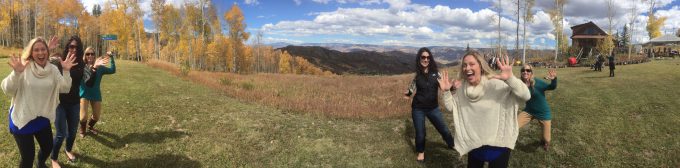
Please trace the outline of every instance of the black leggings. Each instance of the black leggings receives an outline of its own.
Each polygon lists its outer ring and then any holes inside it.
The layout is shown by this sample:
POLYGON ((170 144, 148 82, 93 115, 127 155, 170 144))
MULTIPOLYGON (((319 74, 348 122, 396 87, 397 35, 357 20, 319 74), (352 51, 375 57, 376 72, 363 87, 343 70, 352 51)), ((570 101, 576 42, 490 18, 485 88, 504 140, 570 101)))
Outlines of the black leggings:
MULTIPOLYGON (((489 162, 489 164, 488 168, 507 168, 508 166, 511 150, 507 150, 507 152, 502 153, 499 157, 494 160, 489 162)), ((468 155, 468 163, 467 167, 470 168, 483 168, 485 162, 470 155, 468 155)))
POLYGON ((35 144, 33 138, 37 140, 40 147, 40 151, 38 153, 38 161, 35 163, 37 168, 45 168, 47 167, 45 163, 50 154, 51 150, 53 146, 52 135, 52 131, 50 126, 46 126, 46 127, 32 134, 23 134, 25 135, 17 134, 12 134, 17 144, 21 158, 20 161, 20 168, 31 168, 32 164, 35 159, 35 144))

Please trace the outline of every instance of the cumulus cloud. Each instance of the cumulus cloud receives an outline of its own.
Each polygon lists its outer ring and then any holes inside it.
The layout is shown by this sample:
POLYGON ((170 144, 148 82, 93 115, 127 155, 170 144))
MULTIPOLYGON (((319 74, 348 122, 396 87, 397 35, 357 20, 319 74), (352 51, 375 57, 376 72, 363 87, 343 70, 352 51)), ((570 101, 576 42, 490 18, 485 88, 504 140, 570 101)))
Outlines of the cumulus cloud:
MULTIPOLYGON (((311 0, 314 2, 322 4, 328 4, 332 2, 338 3, 340 4, 357 3, 361 5, 365 5, 378 4, 382 3, 381 0, 311 0)), ((298 5, 298 3, 297 2, 300 0, 295 0, 298 5)))
MULTIPOLYGON (((482 9, 476 12, 466 8, 453 8, 441 5, 431 6, 412 4, 408 1, 395 1, 382 1, 391 4, 389 8, 378 9, 362 8, 340 8, 334 11, 313 13, 314 18, 310 20, 281 21, 277 23, 266 24, 260 28, 268 34, 300 36, 327 35, 347 35, 357 37, 367 37, 388 38, 381 43, 390 44, 410 44, 418 46, 431 45, 464 45, 468 43, 479 46, 485 41, 495 40, 498 36, 497 29, 497 14, 490 9, 482 9)), ((553 28, 546 13, 541 11, 534 16, 535 21, 527 26, 529 38, 553 38, 550 32, 553 28)), ((501 17, 501 35, 506 41, 514 41, 516 22, 506 17, 501 17)))
POLYGON ((248 5, 259 5, 260 2, 257 0, 244 0, 244 3, 248 5))

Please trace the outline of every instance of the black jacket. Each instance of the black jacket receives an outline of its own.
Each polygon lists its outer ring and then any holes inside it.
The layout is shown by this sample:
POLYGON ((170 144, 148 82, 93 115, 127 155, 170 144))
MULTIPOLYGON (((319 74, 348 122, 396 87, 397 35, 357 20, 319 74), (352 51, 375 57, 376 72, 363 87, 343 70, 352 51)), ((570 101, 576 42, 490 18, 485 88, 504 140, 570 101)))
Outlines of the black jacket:
POLYGON ((438 72, 429 72, 428 74, 424 75, 417 74, 414 80, 416 87, 416 92, 414 98, 412 102, 412 108, 434 108, 439 106, 438 101, 438 96, 439 84, 437 80, 440 77, 438 72))
MULTIPOLYGON (((60 93, 59 96, 60 104, 79 104, 80 102, 80 98, 79 94, 80 90, 80 83, 82 79, 83 75, 84 66, 84 62, 80 61, 77 61, 78 64, 71 68, 69 72, 70 72, 70 77, 72 78, 72 82, 71 87, 69 93, 63 94, 65 93, 60 93)), ((59 65, 57 65, 58 68, 60 73, 62 72, 62 67, 59 65)), ((82 58, 79 59, 82 60, 82 58)), ((78 59, 80 58, 75 58, 78 59)))

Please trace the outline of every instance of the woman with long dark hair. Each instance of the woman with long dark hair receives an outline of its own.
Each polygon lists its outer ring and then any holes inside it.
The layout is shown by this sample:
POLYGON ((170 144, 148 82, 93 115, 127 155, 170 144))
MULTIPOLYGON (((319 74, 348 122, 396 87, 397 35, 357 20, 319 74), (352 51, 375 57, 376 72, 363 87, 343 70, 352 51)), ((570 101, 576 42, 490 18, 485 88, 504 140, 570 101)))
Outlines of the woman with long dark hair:
MULTIPOLYGON (((76 160, 76 156, 72 151, 76 136, 76 132, 80 116, 80 102, 79 89, 85 63, 83 61, 83 44, 81 40, 78 36, 72 36, 67 42, 62 55, 62 61, 67 56, 74 55, 77 64, 69 70, 72 79, 69 92, 60 94, 59 97, 59 103, 56 109, 56 119, 54 123, 56 131, 56 135, 54 140, 51 159, 53 165, 58 165, 58 161, 59 151, 65 139, 66 140, 65 153, 70 163, 76 160)), ((57 66, 59 70, 62 70, 63 66, 57 66)))
POLYGON ((409 96, 415 93, 411 106, 412 108, 412 118, 416 135, 415 140, 417 156, 417 161, 423 164, 425 156, 424 154, 425 146, 425 138, 426 134, 425 123, 425 118, 427 117, 437 130, 445 141, 449 148, 453 148, 454 142, 450 132, 442 114, 440 111, 438 101, 438 92, 439 84, 437 80, 440 76, 437 65, 431 52, 428 48, 422 47, 417 53, 415 61, 416 65, 416 74, 414 79, 409 86, 409 90, 404 95, 409 96))

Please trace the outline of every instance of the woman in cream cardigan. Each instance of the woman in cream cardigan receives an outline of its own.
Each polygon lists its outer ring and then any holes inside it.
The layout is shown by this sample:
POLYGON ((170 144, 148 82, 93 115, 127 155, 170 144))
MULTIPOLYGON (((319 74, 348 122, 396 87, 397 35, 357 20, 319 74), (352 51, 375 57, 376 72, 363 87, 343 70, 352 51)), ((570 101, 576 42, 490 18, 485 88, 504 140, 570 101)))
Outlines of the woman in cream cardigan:
POLYGON ((55 110, 57 106, 59 93, 64 93, 68 92, 71 85, 71 79, 69 71, 75 64, 73 63, 75 59, 74 55, 69 55, 66 60, 59 62, 63 68, 63 77, 57 67, 52 64, 47 64, 49 54, 46 42, 41 38, 36 38, 31 40, 24 50, 20 58, 17 57, 13 54, 9 61, 9 65, 14 70, 1 82, 1 87, 4 93, 12 98, 9 113, 9 129, 17 144, 21 158, 19 167, 31 167, 35 158, 35 146, 34 139, 36 139, 40 147, 38 154, 38 162, 35 163, 37 167, 46 167, 45 162, 50 154, 52 147, 52 133, 50 125, 50 121, 55 120, 55 110))
POLYGON ((520 79, 513 76, 511 63, 506 56, 497 61, 501 73, 496 75, 490 68, 479 53, 472 51, 465 54, 461 63, 461 67, 458 77, 455 81, 450 81, 446 70, 439 81, 440 87, 443 91, 442 99, 446 109, 453 112, 453 117, 455 134, 454 138, 456 150, 462 155, 468 154, 468 167, 483 167, 485 162, 489 162, 489 167, 507 167, 511 151, 514 147, 518 135, 517 112, 519 105, 530 99, 530 92, 520 79))

